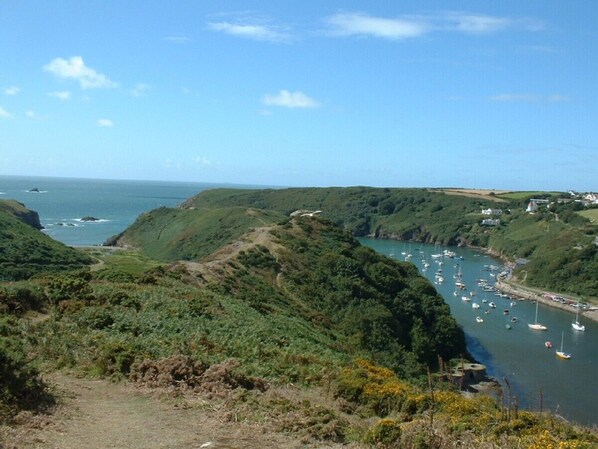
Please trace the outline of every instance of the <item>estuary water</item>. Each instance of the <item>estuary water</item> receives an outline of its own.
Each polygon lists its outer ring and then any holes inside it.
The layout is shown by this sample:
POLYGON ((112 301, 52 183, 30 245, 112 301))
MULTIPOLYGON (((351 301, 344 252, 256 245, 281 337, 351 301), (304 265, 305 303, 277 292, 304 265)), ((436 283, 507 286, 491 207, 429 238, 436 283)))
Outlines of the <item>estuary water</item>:
POLYGON ((536 306, 534 302, 501 297, 491 292, 484 292, 477 280, 484 279, 491 286, 500 271, 488 271, 484 266, 493 265, 499 267, 501 262, 486 255, 466 248, 448 248, 425 244, 373 239, 361 239, 361 243, 383 254, 402 260, 411 252, 410 262, 416 265, 421 273, 430 280, 449 306, 453 315, 465 332, 469 352, 481 363, 487 366, 489 374, 502 383, 507 378, 522 408, 539 410, 542 402, 543 410, 549 410, 571 420, 585 424, 598 425, 598 323, 579 317, 586 328, 585 332, 576 331, 570 326, 576 315, 540 303, 538 307, 538 322, 547 326, 548 331, 536 331, 529 329, 527 324, 535 321, 536 306), (557 358, 554 351, 560 349, 562 335, 564 351, 572 354, 570 361, 557 358), (434 259, 431 255, 441 253, 447 248, 456 253, 455 258, 442 257, 434 259), (455 287, 456 277, 460 271, 467 290, 461 290, 455 287), (438 282, 436 272, 442 268, 443 283, 438 282), (428 271, 423 271, 425 260, 429 263, 428 271), (553 346, 550 350, 544 345, 549 340, 553 346), (477 316, 484 320, 481 324, 476 321, 477 316), (496 309, 489 306, 492 301, 496 304, 496 309), (479 310, 471 306, 475 303, 479 305, 479 310), (469 297, 468 301, 463 301, 462 296, 469 297), (506 330, 507 323, 512 327, 506 330))

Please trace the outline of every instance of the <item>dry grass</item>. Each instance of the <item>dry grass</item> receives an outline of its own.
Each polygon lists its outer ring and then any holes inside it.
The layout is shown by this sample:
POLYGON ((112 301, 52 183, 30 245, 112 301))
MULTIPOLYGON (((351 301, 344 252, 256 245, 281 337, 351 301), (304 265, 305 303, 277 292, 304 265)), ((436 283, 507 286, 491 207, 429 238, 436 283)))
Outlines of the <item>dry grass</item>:
POLYGON ((509 193, 509 191, 499 190, 477 189, 430 189, 430 191, 435 192, 443 192, 449 195, 455 195, 464 196, 472 198, 476 198, 488 200, 504 203, 509 202, 504 199, 497 196, 502 194, 509 193), (495 195, 491 195, 492 192, 495 195))

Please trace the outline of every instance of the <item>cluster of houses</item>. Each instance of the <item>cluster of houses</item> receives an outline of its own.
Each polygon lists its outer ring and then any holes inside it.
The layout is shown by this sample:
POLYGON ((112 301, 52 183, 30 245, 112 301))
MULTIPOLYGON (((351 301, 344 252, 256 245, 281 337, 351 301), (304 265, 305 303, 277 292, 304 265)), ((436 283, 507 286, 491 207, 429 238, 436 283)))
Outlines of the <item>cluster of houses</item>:
MULTIPOLYGON (((570 198, 561 198, 557 200, 560 203, 565 203, 572 202, 581 203, 584 207, 590 206, 594 206, 598 205, 598 194, 590 192, 591 193, 583 193, 583 194, 572 191, 569 191, 570 198)), ((545 199, 531 199, 525 211, 529 213, 534 213, 539 209, 539 205, 545 204, 549 204, 549 200, 545 199)))
POLYGON ((577 197, 581 198, 579 199, 585 206, 590 205, 598 205, 598 193, 592 193, 578 194, 574 192, 570 192, 571 196, 573 197, 577 197))
MULTIPOLYGON (((503 211, 500 209, 495 209, 489 208, 487 209, 482 209, 481 213, 484 215, 487 215, 491 217, 496 217, 502 215, 503 211)), ((486 218, 482 220, 481 225, 486 226, 496 226, 500 225, 500 219, 498 218, 486 218)))
MULTIPOLYGON (((568 192, 572 198, 567 198, 559 199, 558 202, 578 202, 586 206, 591 206, 598 205, 598 193, 585 193, 581 194, 573 191, 568 192)), ((481 225, 486 226, 496 226, 500 225, 500 220, 498 217, 504 212, 500 209, 487 208, 489 209, 482 209, 481 214, 490 217, 482 219, 481 225)), ((536 198, 531 198, 526 208, 526 213, 534 213, 538 211, 541 205, 549 205, 550 201, 548 199, 536 198)))

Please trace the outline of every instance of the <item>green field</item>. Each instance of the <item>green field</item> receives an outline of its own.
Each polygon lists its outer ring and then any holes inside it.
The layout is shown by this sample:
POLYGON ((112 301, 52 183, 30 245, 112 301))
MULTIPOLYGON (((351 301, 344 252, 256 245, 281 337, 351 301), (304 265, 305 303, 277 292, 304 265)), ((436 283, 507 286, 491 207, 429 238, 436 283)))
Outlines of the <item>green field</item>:
POLYGON ((594 209, 590 209, 579 212, 577 213, 580 215, 590 220, 591 224, 598 225, 598 208, 594 209))

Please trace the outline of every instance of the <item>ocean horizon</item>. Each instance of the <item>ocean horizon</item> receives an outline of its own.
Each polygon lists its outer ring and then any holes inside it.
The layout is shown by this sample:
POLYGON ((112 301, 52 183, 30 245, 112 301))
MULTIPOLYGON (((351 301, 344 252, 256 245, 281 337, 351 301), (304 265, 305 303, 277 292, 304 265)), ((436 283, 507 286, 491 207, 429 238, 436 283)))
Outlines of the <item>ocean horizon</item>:
POLYGON ((44 233, 61 242, 71 246, 94 246, 101 245, 109 238, 120 233, 133 223, 140 214, 161 207, 175 207, 191 197, 205 190, 216 188, 282 188, 274 186, 263 186, 223 183, 210 183, 174 181, 129 180, 7 175, 0 175, 0 199, 14 199, 39 214, 44 233), (83 217, 95 217, 97 221, 82 221, 83 217))

